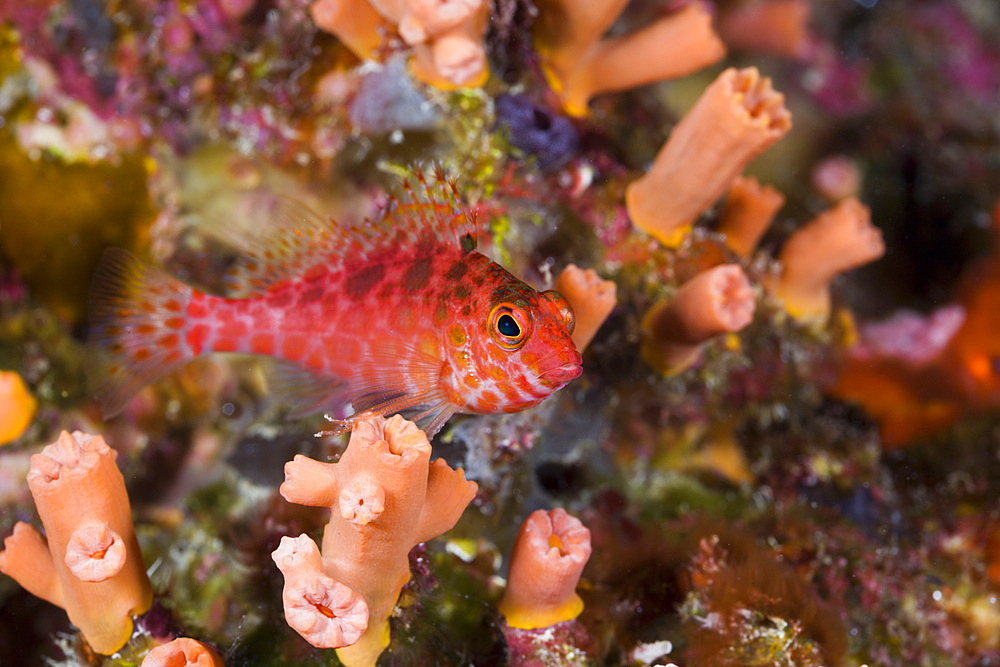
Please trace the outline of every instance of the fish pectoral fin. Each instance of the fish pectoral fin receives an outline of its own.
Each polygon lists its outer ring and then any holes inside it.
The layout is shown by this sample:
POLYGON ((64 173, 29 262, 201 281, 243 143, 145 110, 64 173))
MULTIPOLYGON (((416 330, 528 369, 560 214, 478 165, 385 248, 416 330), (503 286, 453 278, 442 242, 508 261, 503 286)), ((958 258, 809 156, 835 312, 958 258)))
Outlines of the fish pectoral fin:
POLYGON ((268 377, 268 383, 271 393, 277 397, 279 401, 289 406, 291 410, 288 416, 295 419, 322 411, 333 411, 343 407, 349 402, 346 395, 347 382, 340 378, 320 373, 312 369, 290 362, 274 359, 268 377))
POLYGON ((414 421, 431 437, 457 409, 447 398, 441 387, 441 377, 446 365, 445 360, 406 344, 389 342, 370 354, 358 364, 350 381, 347 397, 359 415, 377 414, 383 416, 401 412, 414 421))

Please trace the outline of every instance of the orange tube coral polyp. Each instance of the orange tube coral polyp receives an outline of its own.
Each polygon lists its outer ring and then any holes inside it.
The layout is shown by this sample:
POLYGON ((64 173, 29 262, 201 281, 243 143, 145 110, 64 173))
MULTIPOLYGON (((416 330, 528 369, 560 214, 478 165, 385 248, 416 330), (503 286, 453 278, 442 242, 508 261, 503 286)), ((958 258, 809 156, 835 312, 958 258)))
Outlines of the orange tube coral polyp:
POLYGON ((355 644, 367 629, 369 618, 369 609, 364 599, 349 587, 324 574, 322 560, 318 547, 307 535, 303 534, 296 538, 283 537, 280 546, 271 556, 285 577, 282 597, 286 620, 290 626, 312 645, 321 648, 339 648, 355 644))
POLYGON ((644 28, 626 36, 600 39, 628 3, 622 0, 610 0, 582 3, 569 0, 550 0, 539 3, 540 15, 535 34, 549 84, 559 97, 565 111, 573 116, 585 116, 590 99, 598 94, 619 91, 658 81, 685 75, 718 61, 725 55, 725 48, 712 27, 711 14, 699 3, 692 3, 644 28))
POLYGON ((143 660, 140 667, 224 667, 224 662, 215 650, 208 646, 191 638, 182 637, 152 649, 143 660))
POLYGON ((667 246, 675 247, 700 215, 714 203, 753 159, 784 136, 791 127, 791 115, 784 105, 784 96, 773 90, 770 80, 752 67, 740 70, 730 68, 721 73, 677 125, 655 159, 652 167, 644 176, 632 182, 626 190, 626 207, 635 226, 655 237, 667 246))
POLYGON ((617 289, 614 281, 601 279, 593 269, 584 270, 570 263, 559 275, 554 288, 565 297, 573 309, 575 318, 575 327, 571 336, 577 348, 581 352, 586 348, 617 303, 617 289))
POLYGON ((37 408, 37 401, 30 393, 19 373, 11 371, 0 371, 0 446, 17 440, 22 435, 31 423, 37 408))
POLYGON ((27 476, 28 484, 47 534, 47 542, 30 526, 16 527, 13 535, 5 541, 6 550, 0 556, 0 570, 16 579, 28 590, 64 608, 73 623, 96 652, 108 655, 120 649, 130 638, 133 627, 131 615, 144 613, 152 605, 152 590, 146 575, 132 521, 129 501, 122 476, 115 462, 116 453, 99 437, 77 432, 71 435, 64 430, 57 441, 31 457, 31 468, 27 476))
POLYGON ((750 256, 773 221, 774 217, 785 203, 785 197, 773 187, 761 185, 752 177, 738 176, 730 187, 720 218, 717 230, 725 235, 727 245, 738 255, 745 258, 750 256))
POLYGON ((870 210, 855 198, 851 197, 822 213, 791 235, 777 257, 783 266, 782 273, 772 288, 792 317, 824 323, 829 316, 831 307, 830 284, 837 275, 880 258, 884 253, 885 247, 880 230, 872 224, 870 210))
POLYGON ((642 320, 643 340, 641 350, 644 358, 651 366, 664 373, 676 373, 684 370, 696 362, 706 341, 719 334, 740 331, 752 321, 755 311, 755 296, 754 291, 741 267, 734 264, 714 267, 698 274, 682 286, 670 301, 653 306, 642 320))
POLYGON ((575 619, 583 611, 583 601, 574 591, 591 553, 590 531, 576 518, 558 508, 550 511, 539 510, 531 514, 522 526, 513 548, 507 587, 499 603, 499 609, 510 627, 522 629, 536 629, 575 619))
POLYGON ((310 6, 310 14, 317 27, 337 37, 349 50, 362 59, 373 59, 390 25, 386 19, 373 8, 371 4, 365 0, 318 0, 310 6))

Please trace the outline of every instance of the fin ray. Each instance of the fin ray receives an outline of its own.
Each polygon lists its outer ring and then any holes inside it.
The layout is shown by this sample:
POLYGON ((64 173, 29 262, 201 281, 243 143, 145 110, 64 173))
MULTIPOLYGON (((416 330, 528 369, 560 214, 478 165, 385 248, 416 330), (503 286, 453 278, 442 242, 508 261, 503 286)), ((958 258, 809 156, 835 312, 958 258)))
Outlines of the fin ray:
POLYGON ((143 387, 159 380, 189 362, 194 356, 185 339, 184 330, 187 325, 186 309, 193 290, 164 272, 145 264, 130 252, 119 248, 109 248, 104 252, 92 279, 89 301, 90 333, 89 344, 92 349, 87 362, 92 388, 100 404, 105 418, 117 416, 143 387))

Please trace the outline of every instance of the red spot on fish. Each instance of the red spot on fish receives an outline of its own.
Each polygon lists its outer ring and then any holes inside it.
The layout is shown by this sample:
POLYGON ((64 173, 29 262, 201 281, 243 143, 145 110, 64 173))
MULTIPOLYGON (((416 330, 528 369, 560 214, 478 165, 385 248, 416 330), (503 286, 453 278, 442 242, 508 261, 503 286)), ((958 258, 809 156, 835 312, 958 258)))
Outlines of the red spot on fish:
POLYGON ((275 351, 274 335, 270 333, 258 333, 251 336, 250 343, 250 352, 256 354, 270 354, 275 351))
POLYGON ((281 356, 287 359, 294 360, 300 359, 304 355, 304 351, 308 341, 306 336, 299 334, 287 334, 281 346, 281 356))
POLYGON ((196 355, 200 353, 203 349, 206 338, 210 331, 209 327, 203 323, 199 323, 192 326, 187 335, 187 341, 188 345, 196 355))

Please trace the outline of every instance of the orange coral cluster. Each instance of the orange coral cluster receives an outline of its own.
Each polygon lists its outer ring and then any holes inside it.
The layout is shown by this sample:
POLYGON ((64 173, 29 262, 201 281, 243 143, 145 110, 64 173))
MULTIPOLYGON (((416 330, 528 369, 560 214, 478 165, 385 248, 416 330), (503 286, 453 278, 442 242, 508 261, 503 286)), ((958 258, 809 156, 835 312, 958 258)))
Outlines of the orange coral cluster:
POLYGON ((522 629, 544 628, 558 623, 574 619, 583 611, 583 602, 575 590, 583 569, 591 554, 590 531, 576 518, 558 508, 550 511, 540 510, 532 513, 524 522, 516 540, 511 558, 507 587, 499 603, 499 608, 509 626, 522 629))
POLYGON ((452 469, 442 460, 430 461, 431 447, 424 432, 398 415, 388 419, 375 416, 356 421, 348 447, 337 464, 326 464, 299 455, 285 466, 286 478, 279 491, 291 503, 331 508, 331 519, 324 532, 322 557, 309 537, 285 538, 273 557, 285 576, 284 606, 287 622, 314 645, 329 647, 339 643, 338 656, 348 667, 373 666, 389 641, 388 620, 402 588, 410 576, 408 554, 413 547, 452 528, 476 493, 477 485, 465 479, 462 469, 452 469))
POLYGON ((413 48, 412 73, 426 83, 445 89, 460 87, 478 87, 484 84, 489 74, 482 42, 488 15, 488 6, 484 0, 336 0, 317 0, 310 8, 311 14, 318 27, 337 36, 350 50, 363 59, 374 59, 394 26, 401 40, 413 48))
POLYGON ((70 619, 95 651, 107 655, 115 652, 127 643, 134 629, 131 615, 144 613, 152 605, 152 590, 146 575, 132 521, 130 506, 123 478, 115 462, 116 452, 107 445, 102 437, 76 432, 72 434, 63 431, 57 441, 32 457, 27 481, 47 535, 47 540, 30 525, 19 522, 4 543, 5 549, 0 555, 0 571, 14 578, 31 593, 65 609, 70 619))
POLYGON ((629 215, 635 225, 667 246, 676 247, 699 216, 721 196, 751 161, 785 135, 791 127, 791 115, 784 105, 784 97, 773 89, 769 78, 761 76, 756 68, 737 69, 729 68, 720 74, 672 131, 648 172, 627 187, 626 204, 629 215))
POLYGON ((538 3, 539 15, 535 30, 535 41, 549 82, 567 114, 584 117, 590 99, 598 94, 624 90, 645 84, 686 75, 716 62, 725 55, 725 48, 712 27, 711 15, 702 4, 695 2, 633 33, 621 37, 601 38, 628 4, 627 0, 592 0, 585 2, 570 0, 543 0, 538 3))
MULTIPOLYGON (((1000 243, 995 240, 993 252, 972 268, 963 276, 956 293, 956 305, 949 307, 963 314, 955 330, 932 355, 917 358, 881 353, 863 355, 859 349, 848 350, 841 374, 831 392, 835 396, 859 403, 880 423, 882 439, 891 447, 902 446, 917 438, 930 436, 966 416, 997 408, 1000 404, 1000 375, 996 362, 1000 355, 1000 243)), ((993 210, 994 239, 1000 239, 1000 200, 993 210)))

